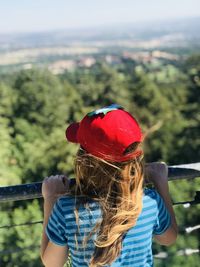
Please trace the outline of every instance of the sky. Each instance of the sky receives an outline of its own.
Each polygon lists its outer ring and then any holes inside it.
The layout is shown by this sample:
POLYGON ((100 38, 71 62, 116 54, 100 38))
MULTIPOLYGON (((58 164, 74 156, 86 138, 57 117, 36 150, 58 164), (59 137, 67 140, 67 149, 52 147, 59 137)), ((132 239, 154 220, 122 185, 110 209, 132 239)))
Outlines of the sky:
POLYGON ((150 21, 179 18, 192 17, 200 16, 200 0, 0 0, 0 33, 23 32, 32 32, 61 29, 90 27, 97 26, 103 26, 115 24, 120 24, 150 21))

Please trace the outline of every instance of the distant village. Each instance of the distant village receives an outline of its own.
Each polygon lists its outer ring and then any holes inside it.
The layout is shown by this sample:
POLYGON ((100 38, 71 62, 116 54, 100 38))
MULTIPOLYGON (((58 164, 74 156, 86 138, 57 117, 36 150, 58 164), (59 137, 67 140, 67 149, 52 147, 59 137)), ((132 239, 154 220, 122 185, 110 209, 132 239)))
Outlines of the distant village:
POLYGON ((146 63, 155 63, 161 60, 165 60, 174 61, 179 60, 180 56, 161 50, 155 48, 148 51, 148 49, 139 51, 131 51, 130 47, 128 48, 122 47, 118 53, 116 53, 114 48, 110 52, 105 46, 102 52, 102 48, 98 47, 93 47, 63 47, 39 48, 21 49, 0 54, 0 69, 5 67, 19 70, 20 69, 30 69, 34 67, 46 68, 55 75, 64 73, 66 71, 72 71, 77 68, 82 67, 89 68, 93 65, 98 61, 104 62, 108 64, 113 66, 121 63, 125 59, 129 59, 133 60, 137 62, 146 63))
MULTIPOLYGON (((122 53, 123 54, 119 56, 113 55, 107 55, 101 56, 101 62, 104 62, 110 65, 116 65, 122 63, 123 58, 124 59, 131 59, 137 62, 148 63, 154 63, 160 59, 174 60, 178 60, 180 56, 165 52, 164 52, 157 50, 156 50, 152 52, 128 52, 126 51, 122 53)), ((78 59, 60 60, 54 62, 50 64, 49 63, 48 69, 54 74, 60 74, 66 71, 70 71, 76 68, 81 67, 89 68, 96 63, 97 60, 95 56, 85 56, 78 59)))

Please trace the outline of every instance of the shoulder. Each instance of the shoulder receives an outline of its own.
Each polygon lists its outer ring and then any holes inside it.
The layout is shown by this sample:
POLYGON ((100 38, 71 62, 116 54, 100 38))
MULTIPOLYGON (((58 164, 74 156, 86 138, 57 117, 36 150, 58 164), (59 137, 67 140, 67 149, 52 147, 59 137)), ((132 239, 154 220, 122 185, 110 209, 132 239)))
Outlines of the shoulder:
POLYGON ((71 210, 69 209, 74 208, 76 201, 76 200, 74 196, 62 196, 58 198, 56 203, 60 208, 65 209, 71 210))
POLYGON ((144 189, 143 202, 143 207, 147 209, 151 209, 158 210, 161 204, 162 206, 163 202, 163 201, 161 197, 157 191, 153 189, 144 189))
POLYGON ((145 187, 143 194, 142 206, 142 210, 140 216, 139 215, 139 220, 144 220, 142 219, 148 220, 152 220, 154 222, 157 216, 158 212, 157 197, 158 197, 157 194, 158 194, 155 190, 151 189, 146 189, 145 187))
POLYGON ((69 196, 63 196, 59 198, 58 197, 57 204, 62 210, 64 214, 68 213, 69 214, 70 212, 74 213, 74 209, 76 209, 80 212, 89 208, 91 210, 95 210, 100 207, 99 206, 97 202, 92 200, 90 200, 84 201, 82 197, 76 197, 72 195, 67 195, 69 196))
POLYGON ((159 193, 154 189, 145 188, 144 191, 144 199, 153 200, 153 201, 157 201, 160 197, 159 193))
POLYGON ((60 197, 57 199, 58 204, 59 203, 62 204, 71 203, 75 203, 75 197, 70 195, 65 195, 60 197))
POLYGON ((66 230, 68 233, 75 232, 77 229, 77 219, 79 222, 79 226, 81 229, 85 227, 85 225, 89 224, 90 225, 95 225, 97 218, 98 220, 101 216, 101 210, 98 203, 92 200, 88 200, 87 202, 83 201, 83 198, 79 197, 71 196, 63 196, 58 199, 57 202, 62 212, 62 216, 64 220, 67 225, 66 230))

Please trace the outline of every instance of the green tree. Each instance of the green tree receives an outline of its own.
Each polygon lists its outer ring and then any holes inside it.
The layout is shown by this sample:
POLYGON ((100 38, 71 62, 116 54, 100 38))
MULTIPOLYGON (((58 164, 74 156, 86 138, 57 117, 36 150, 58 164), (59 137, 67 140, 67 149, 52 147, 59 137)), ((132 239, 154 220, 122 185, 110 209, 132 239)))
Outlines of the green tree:
POLYGON ((19 168, 18 168, 16 160, 14 156, 14 148, 12 140, 13 129, 11 123, 11 119, 13 115, 13 105, 15 102, 15 95, 13 95, 12 89, 8 86, 5 84, 1 83, 0 86, 0 138, 1 142, 0 157, 0 184, 2 185, 17 184, 20 182, 20 177, 19 179, 21 172, 19 168))

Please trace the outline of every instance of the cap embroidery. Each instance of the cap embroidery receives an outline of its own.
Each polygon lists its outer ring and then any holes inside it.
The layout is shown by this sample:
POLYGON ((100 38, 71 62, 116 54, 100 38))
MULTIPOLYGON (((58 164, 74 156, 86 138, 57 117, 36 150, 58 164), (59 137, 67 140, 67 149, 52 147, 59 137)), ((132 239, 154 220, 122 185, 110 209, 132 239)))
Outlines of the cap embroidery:
POLYGON ((90 117, 103 113, 102 114, 106 115, 108 112, 115 110, 124 109, 123 107, 117 104, 113 104, 109 106, 106 106, 106 107, 93 111, 88 113, 87 116, 90 117))

